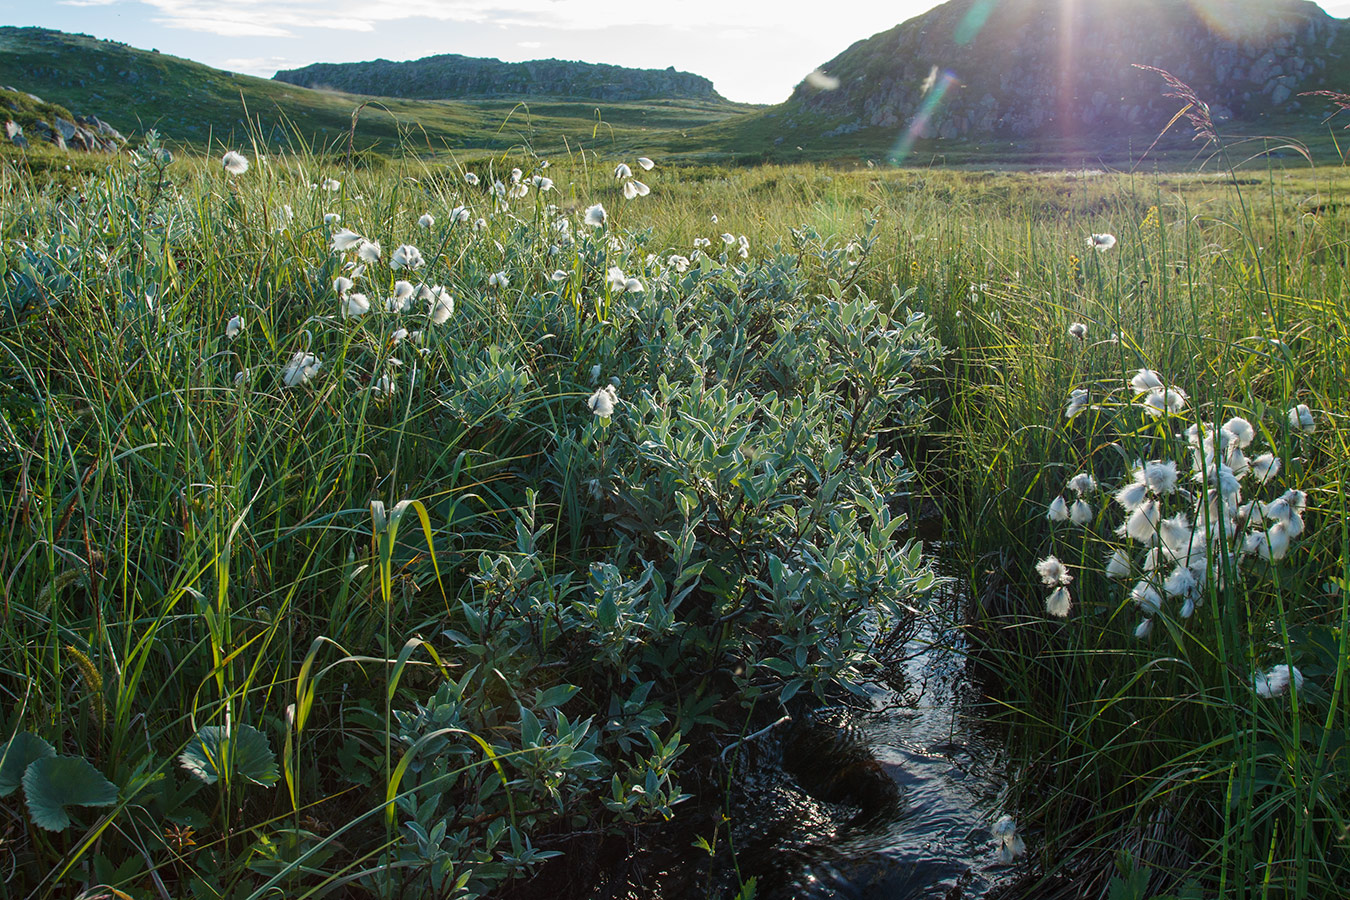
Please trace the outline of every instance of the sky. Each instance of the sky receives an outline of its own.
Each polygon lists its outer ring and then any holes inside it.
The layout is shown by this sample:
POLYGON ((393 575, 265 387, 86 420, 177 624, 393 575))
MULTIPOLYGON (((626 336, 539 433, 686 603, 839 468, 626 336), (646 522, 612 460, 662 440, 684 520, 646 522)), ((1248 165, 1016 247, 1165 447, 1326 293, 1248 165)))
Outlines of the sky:
MULTIPOLYGON (((554 57, 643 68, 674 68, 708 77, 726 99, 752 103, 775 103, 786 99, 801 78, 851 45, 937 5, 933 0, 678 0, 662 3, 639 0, 0 0, 0 24, 44 26, 153 49, 235 72, 270 77, 276 70, 320 62, 345 62, 375 59, 407 60, 444 52, 517 61, 554 57)), ((1350 0, 1328 0, 1320 5, 1333 16, 1350 17, 1350 0)))

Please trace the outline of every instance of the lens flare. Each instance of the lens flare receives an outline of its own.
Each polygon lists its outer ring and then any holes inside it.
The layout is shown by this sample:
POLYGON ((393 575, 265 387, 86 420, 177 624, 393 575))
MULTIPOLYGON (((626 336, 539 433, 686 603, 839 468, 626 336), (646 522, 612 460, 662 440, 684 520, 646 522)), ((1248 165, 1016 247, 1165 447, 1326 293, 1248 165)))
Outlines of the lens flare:
POLYGON ((953 86, 959 83, 957 78, 951 71, 943 71, 937 78, 935 83, 925 96, 923 102, 904 133, 900 136, 887 158, 892 165, 900 165, 908 158, 917 139, 923 136, 929 124, 941 105, 945 95, 953 86))
POLYGON ((997 0, 977 0, 971 6, 962 20, 957 26, 953 34, 954 42, 959 46, 963 46, 973 40, 979 33, 997 4, 997 0))

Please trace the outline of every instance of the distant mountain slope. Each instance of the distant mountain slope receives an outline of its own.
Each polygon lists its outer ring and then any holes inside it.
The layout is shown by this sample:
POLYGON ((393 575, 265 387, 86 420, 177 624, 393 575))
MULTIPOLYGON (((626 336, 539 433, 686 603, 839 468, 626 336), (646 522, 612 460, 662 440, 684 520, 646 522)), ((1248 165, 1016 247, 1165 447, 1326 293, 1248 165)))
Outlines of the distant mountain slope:
POLYGON ((1166 69, 1191 86, 1212 107, 1216 121, 1252 121, 1300 110, 1299 92, 1324 88, 1350 89, 1344 79, 1349 28, 1305 0, 952 0, 922 15, 853 45, 820 68, 840 84, 833 90, 803 82, 779 112, 789 132, 808 123, 813 136, 840 136, 864 129, 912 129, 919 138, 1068 138, 1082 141, 1110 135, 1157 132, 1183 105, 1164 96, 1161 76, 1131 67, 1134 62, 1166 69))
POLYGON ((394 97, 429 99, 459 99, 547 97, 612 101, 634 101, 664 99, 722 100, 708 79, 671 68, 663 70, 643 69, 551 59, 508 64, 496 59, 447 54, 398 63, 383 59, 356 63, 317 63, 298 69, 278 71, 273 79, 306 87, 394 97))

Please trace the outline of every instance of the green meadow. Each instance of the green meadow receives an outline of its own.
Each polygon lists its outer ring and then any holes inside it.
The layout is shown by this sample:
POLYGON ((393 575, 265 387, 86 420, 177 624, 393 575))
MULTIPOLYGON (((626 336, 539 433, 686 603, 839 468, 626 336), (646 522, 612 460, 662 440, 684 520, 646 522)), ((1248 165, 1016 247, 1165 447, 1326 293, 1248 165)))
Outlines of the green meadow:
MULTIPOLYGON (((1007 897, 1335 897, 1350 878, 1349 620, 1347 268, 1350 182, 1340 167, 1220 154, 1177 171, 1110 173, 672 164, 574 148, 540 156, 519 139, 460 161, 409 154, 350 167, 341 153, 265 152, 243 141, 207 156, 163 152, 152 137, 116 160, 10 153, 0 160, 0 739, 2 897, 511 897, 565 884, 568 896, 591 896, 593 862, 676 845, 690 870, 735 872, 735 848, 723 840, 728 751, 783 717, 838 703, 897 660, 897 636, 942 613, 930 600, 954 581, 967 599, 958 620, 980 720, 1007 745, 1007 786, 988 851, 1007 854, 1007 897), (941 523, 921 541, 910 518, 925 508, 941 523), (227 148, 249 162, 239 173, 221 165, 227 148)), ((678 896, 654 876, 637 894, 678 896)))

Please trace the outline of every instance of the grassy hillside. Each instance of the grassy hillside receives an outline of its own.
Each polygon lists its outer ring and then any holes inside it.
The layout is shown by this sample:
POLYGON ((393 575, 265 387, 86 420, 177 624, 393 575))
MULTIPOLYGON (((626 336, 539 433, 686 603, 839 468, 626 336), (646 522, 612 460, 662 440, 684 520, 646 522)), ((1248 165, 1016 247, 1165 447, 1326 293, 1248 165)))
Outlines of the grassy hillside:
POLYGON ((643 149, 659 145, 659 132, 695 127, 746 111, 753 107, 714 101, 656 101, 617 104, 549 101, 530 108, 501 100, 466 102, 384 99, 313 90, 250 76, 233 74, 187 60, 118 43, 43 29, 0 27, 0 84, 9 84, 80 113, 100 115, 128 135, 155 128, 174 141, 191 144, 241 142, 252 120, 268 142, 280 144, 296 134, 321 146, 346 138, 355 108, 366 102, 356 133, 358 146, 391 150, 405 144, 428 151, 502 149, 523 145, 548 150, 577 145, 643 149))

